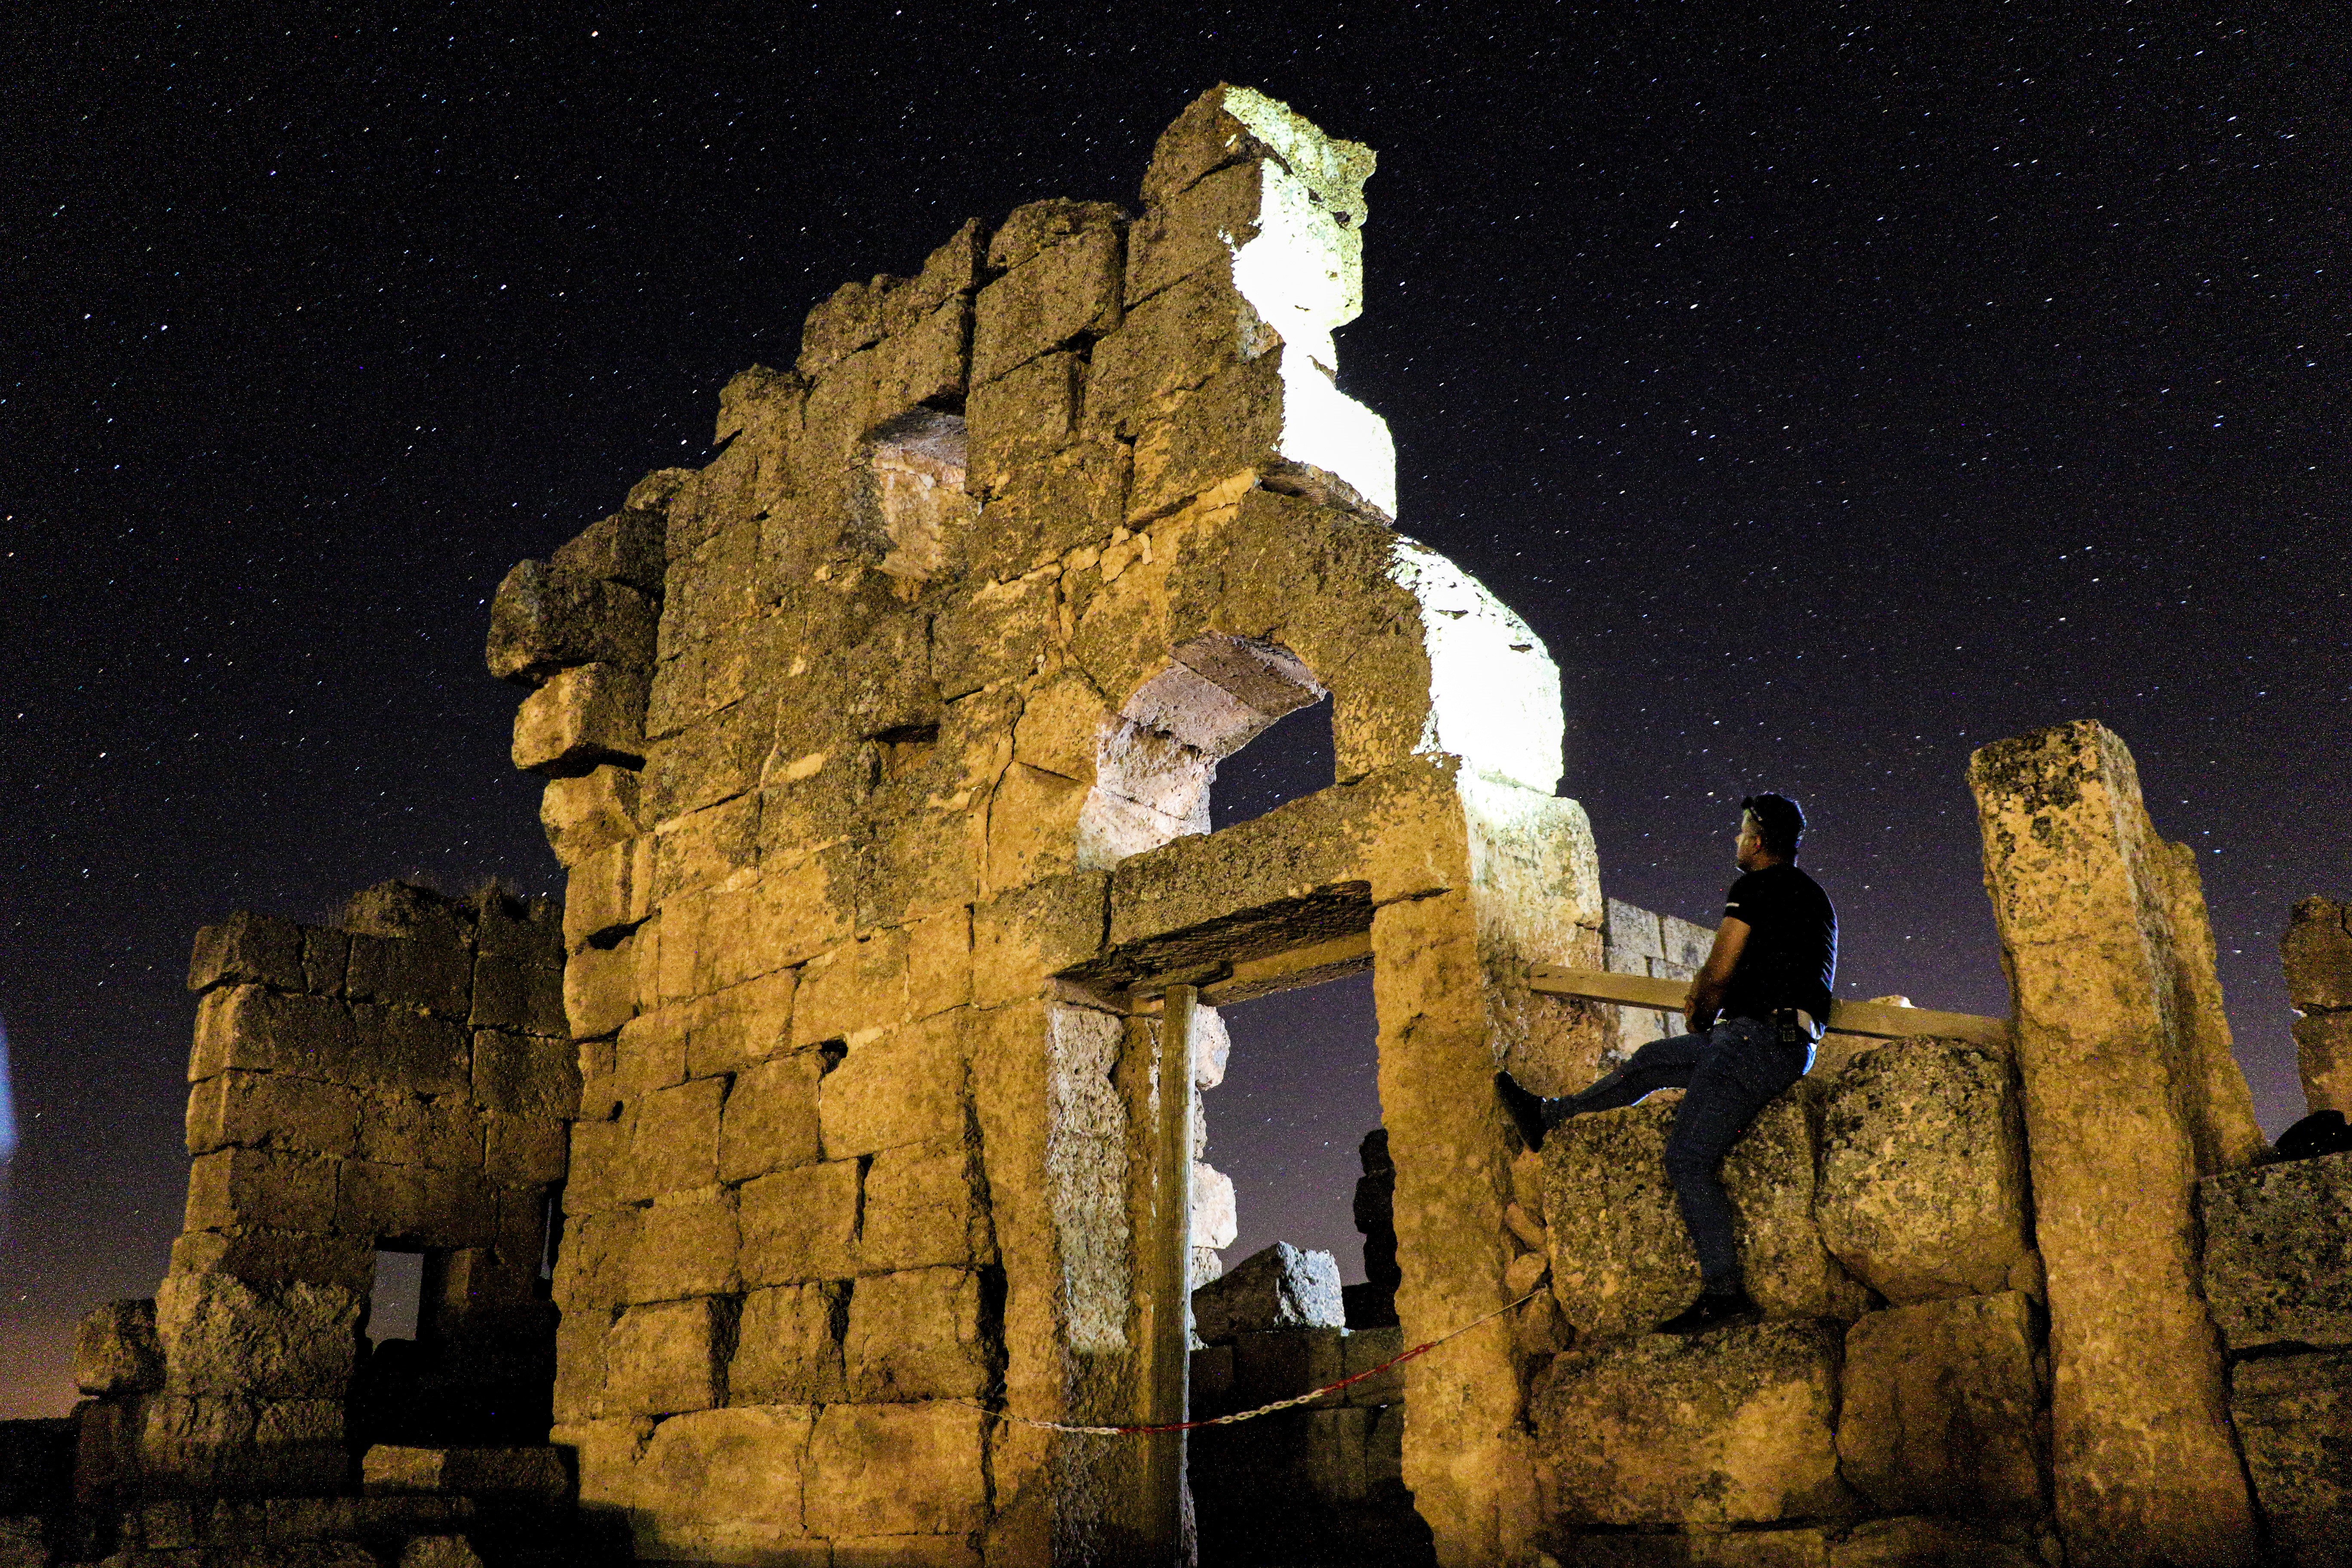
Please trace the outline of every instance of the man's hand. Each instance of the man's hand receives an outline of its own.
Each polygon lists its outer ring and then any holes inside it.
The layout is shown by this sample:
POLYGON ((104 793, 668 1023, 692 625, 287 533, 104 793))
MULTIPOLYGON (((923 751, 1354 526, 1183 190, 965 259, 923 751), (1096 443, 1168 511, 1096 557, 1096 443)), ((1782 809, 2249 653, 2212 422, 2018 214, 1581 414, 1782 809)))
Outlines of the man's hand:
POLYGON ((1710 953, 1686 994, 1684 1009, 1686 1026, 1696 1032, 1712 1024, 1721 1006, 1725 991, 1752 929, 1746 921, 1727 916, 1717 929, 1710 953))

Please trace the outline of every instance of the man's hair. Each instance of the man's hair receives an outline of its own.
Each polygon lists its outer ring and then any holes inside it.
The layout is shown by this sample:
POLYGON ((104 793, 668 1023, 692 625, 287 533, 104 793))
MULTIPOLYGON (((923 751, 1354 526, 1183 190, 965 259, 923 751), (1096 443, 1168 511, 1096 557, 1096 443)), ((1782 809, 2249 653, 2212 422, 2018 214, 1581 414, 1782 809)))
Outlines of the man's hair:
POLYGON ((1743 814, 1754 819, 1765 851, 1779 858, 1792 858, 1797 855, 1806 819, 1796 802, 1773 792, 1747 796, 1741 803, 1743 814))

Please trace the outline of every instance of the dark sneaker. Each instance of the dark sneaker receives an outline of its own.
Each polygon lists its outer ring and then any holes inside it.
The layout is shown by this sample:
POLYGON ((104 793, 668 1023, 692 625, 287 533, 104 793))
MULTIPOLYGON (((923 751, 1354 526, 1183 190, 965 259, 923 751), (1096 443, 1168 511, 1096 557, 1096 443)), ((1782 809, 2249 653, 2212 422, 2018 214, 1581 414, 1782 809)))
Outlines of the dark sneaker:
POLYGON ((1677 1335, 1699 1335, 1721 1327, 1760 1321, 1761 1311, 1742 1288, 1727 1292, 1703 1292, 1694 1304, 1677 1315, 1657 1325, 1656 1333, 1677 1335))
POLYGON ((1519 1086, 1507 1071, 1498 1071, 1494 1079, 1497 1098, 1510 1116, 1527 1148, 1530 1151, 1541 1150, 1547 1128, 1543 1118, 1543 1099, 1519 1086))

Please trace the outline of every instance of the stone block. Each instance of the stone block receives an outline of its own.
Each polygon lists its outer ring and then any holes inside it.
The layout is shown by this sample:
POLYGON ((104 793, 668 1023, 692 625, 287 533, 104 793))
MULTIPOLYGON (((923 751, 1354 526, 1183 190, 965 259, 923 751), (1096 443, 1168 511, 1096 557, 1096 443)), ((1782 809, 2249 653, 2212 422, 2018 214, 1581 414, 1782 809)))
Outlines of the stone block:
POLYGON ((1042 460, 1068 445, 1077 433, 1086 365, 1080 354, 1064 352, 1043 354, 972 390, 966 403, 969 431, 967 488, 984 500, 1006 491, 1021 466, 1042 460))
POLYGON ((810 961, 801 971, 792 1022, 791 1044, 797 1048, 829 1041, 869 1039, 904 1019, 908 939, 904 930, 890 930, 844 944, 810 961))
POLYGON ((491 954, 476 957, 469 1022, 476 1028, 509 1029, 568 1039, 571 1033, 565 1015, 563 964, 541 967, 491 954))
POLYGON ((974 383, 988 383, 1049 351, 1102 334, 1118 324, 1124 259, 1124 225, 1114 220, 1088 226, 1039 249, 980 291, 974 305, 971 370, 974 383))
POLYGON ((367 1162, 478 1173, 484 1162, 484 1131, 481 1113, 462 1097, 450 1096, 430 1099, 379 1091, 359 1098, 357 1158, 367 1162))
POLYGON ((77 1387, 85 1394, 100 1397, 116 1397, 162 1387, 164 1373, 163 1352, 156 1328, 156 1302, 152 1299, 109 1301, 94 1309, 79 1325, 75 1340, 74 1373, 77 1387))
POLYGON ((809 1443, 816 1411, 794 1405, 758 1405, 696 1412, 664 1421, 656 1429, 635 1472, 633 1524, 639 1560, 817 1564, 825 1561, 823 1542, 807 1542, 803 1511, 809 1443))
MULTIPOLYGON (((1401 1326, 1350 1329, 1342 1342, 1343 1375, 1353 1378, 1373 1372, 1403 1352, 1406 1348, 1401 1326)), ((1380 1406, 1402 1403, 1404 1398, 1404 1368, 1396 1367, 1378 1372, 1349 1386, 1343 1394, 1349 1404, 1362 1406, 1380 1406)))
POLYGON ((363 1298, 351 1289, 301 1283, 256 1283, 223 1274, 169 1275, 160 1286, 155 1304, 155 1332, 165 1355, 168 1392, 184 1397, 239 1395, 268 1399, 341 1398, 349 1384, 355 1359, 363 1298))
POLYGON ((645 1211, 634 1207, 568 1215, 565 1233, 556 1261, 553 1297, 567 1311, 616 1309, 629 1302, 635 1247, 645 1211))
POLYGON ((653 749, 641 780, 640 816, 646 823, 657 825, 755 788, 770 743, 773 704, 746 700, 698 719, 653 749))
POLYGON ((360 1076, 358 1036, 349 1008, 338 1001, 304 995, 280 995, 257 984, 226 984, 205 993, 199 1003, 188 1077, 194 1083, 232 1068, 283 1072, 324 1082, 351 1083, 360 1076))
MULTIPOLYGON (((1241 1331, 1233 1335, 1234 1402, 1244 1409, 1294 1396, 1337 1383, 1344 1376, 1346 1330, 1324 1327, 1286 1329, 1268 1331, 1241 1331)), ((1345 1395, 1333 1395, 1322 1403, 1326 1405, 1342 1403, 1345 1395)))
POLYGON ((1229 1176, 1197 1160, 1192 1164, 1192 1189, 1191 1243, 1195 1249, 1217 1250, 1233 1245, 1237 1236, 1237 1213, 1234 1185, 1229 1176))
POLYGON ((2022 1544, 1951 1520, 1914 1516, 1863 1521, 1827 1544, 1827 1568, 2043 1568, 2059 1555, 2055 1533, 2044 1533, 2036 1546, 2022 1544))
MULTIPOLYGON (((1653 1103, 1574 1118, 1547 1138, 1543 1152, 1549 1174, 1545 1215, 1553 1291, 1568 1321, 1583 1336, 1610 1336, 1643 1331, 1685 1307, 1698 1291, 1697 1264, 1662 1161, 1675 1108, 1653 1103)), ((1824 1250, 1814 1223, 1812 1132, 1802 1099, 1791 1092, 1765 1108, 1726 1158, 1720 1173, 1738 1215, 1737 1238, 1748 1289, 1772 1317, 1852 1317, 1863 1310, 1867 1297, 1824 1250)))
POLYGON ((2314 1111, 2330 1110, 2352 1113, 2352 1012, 2315 1013, 2295 1018, 2291 1027, 2297 1047, 2298 1063, 2307 1107, 2314 1111))
POLYGON ((737 1267, 739 1238, 736 1193, 729 1188, 712 1187, 665 1196, 643 1211, 630 1262, 629 1301, 649 1302, 730 1293, 740 1289, 737 1267))
POLYGON ((832 1542, 830 1562, 834 1568, 981 1568, 984 1558, 974 1536, 968 1534, 898 1535, 837 1539, 832 1542))
POLYGON ((244 1224, 268 1222, 303 1231, 324 1232, 334 1227, 337 1182, 340 1162, 264 1149, 226 1148, 197 1157, 191 1163, 184 1223, 187 1230, 228 1230, 244 1224))
POLYGON ((464 1094, 469 1091, 473 1034, 457 1017, 436 1017, 401 1006, 382 1007, 362 1005, 351 1008, 350 1026, 353 1041, 353 1059, 342 1079, 363 1088, 386 1088, 419 1094, 464 1094))
POLYGON ((1328 1252, 1303 1250, 1278 1241, 1192 1293, 1194 1332, 1205 1342, 1217 1342, 1243 1333, 1279 1330, 1342 1328, 1345 1321, 1337 1259, 1328 1252))
POLYGON ((847 1053, 816 1087, 824 1158, 839 1160, 877 1153, 885 1149, 961 1138, 964 1124, 963 1067, 959 1048, 960 1016, 950 1012, 853 1042, 847 1053))
POLYGON ((726 1368, 736 1328, 735 1303, 708 1297, 628 1307, 614 1322, 607 1345, 607 1379, 604 1408, 611 1413, 653 1416, 710 1408, 725 1403, 726 1368))
POLYGON ((719 1176, 723 1182, 740 1182, 783 1169, 814 1163, 824 1157, 817 1105, 824 1059, 813 1050, 777 1058, 748 1068, 739 1076, 724 1104, 720 1133, 719 1176))
POLYGON ((844 1161, 805 1165, 750 1181, 740 1189, 739 1211, 741 1240, 740 1268, 746 1285, 784 1284, 848 1278, 858 1271, 852 1258, 860 1218, 860 1161, 844 1161))
POLYGON ((568 868, 564 910, 564 931, 568 950, 575 952, 593 942, 609 945, 614 938, 645 920, 651 911, 654 837, 643 834, 589 854, 568 868))
POLYGON ((1571 1352, 1556 1361, 1551 1379, 1533 1405, 1541 1460, 1553 1473, 1555 1496, 1562 1522, 1620 1526, 1678 1525, 1714 1529, 1847 1512, 1833 1434, 1841 1333, 1834 1324, 1785 1321, 1726 1329, 1696 1338, 1646 1335, 1571 1352))
POLYGON ((344 1158, 357 1147, 359 1095, 352 1089, 278 1073, 259 1073, 231 1069, 196 1084, 191 1091, 186 1112, 186 1146, 192 1156, 234 1146, 344 1158))
POLYGON ((957 626, 986 616, 1001 624, 983 636, 940 639, 937 669, 943 695, 952 699, 988 682, 1027 675, 1053 628, 1051 579, 1024 577, 1081 549, 1103 547, 1124 523, 1131 462, 1128 445, 1116 439, 1079 438, 1040 458, 1007 465, 1001 487, 988 499, 979 524, 950 555, 962 560, 968 579, 992 584, 1002 593, 999 606, 984 600, 953 612, 957 626), (1042 600, 1046 613, 1005 616, 1002 602, 1034 605, 1042 600))
POLYGON ((341 1485, 350 1462, 344 1445, 344 1407, 341 1398, 268 1398, 230 1394, 188 1396, 167 1393, 149 1400, 140 1443, 140 1467, 150 1489, 163 1491, 328 1493, 341 1485))
POLYGON ((1002 272, 1016 268, 1036 255, 1074 237, 1092 233, 1115 231, 1125 226, 1128 215, 1115 204, 1057 198, 1048 198, 1023 205, 1010 213, 990 238, 985 254, 988 268, 1002 272))
MULTIPOLYGON (((402 1547, 397 1561, 397 1568, 483 1568, 483 1560, 466 1536, 456 1534, 421 1534, 411 1536, 402 1547)), ((353 1563, 358 1568, 358 1557, 365 1557, 369 1564, 378 1561, 362 1549, 354 1547, 353 1563)))
POLYGON ((691 1010, 687 1027, 686 1073, 695 1079, 742 1072, 789 1050, 798 978, 794 971, 785 970, 751 979, 703 997, 691 1010))
POLYGON ((1108 921, 1108 873, 1082 871, 1052 878, 1003 894, 972 910, 974 1004, 987 1008, 1037 995, 1045 977, 1096 955, 1103 944, 1108 921))
POLYGON ((334 1227, 346 1235, 425 1247, 489 1246, 495 1240, 497 1223, 495 1198, 474 1173, 434 1169, 426 1166, 353 1160, 341 1163, 336 1184, 334 1227))
POLYGON ((638 1096, 683 1084, 687 1078, 686 1065, 693 1009, 689 1006, 671 1006, 640 1014, 624 1025, 614 1043, 613 1073, 616 1089, 638 1096))
POLYGON ((961 907, 915 922, 908 927, 908 1012, 911 1018, 921 1019, 970 1004, 971 997, 971 921, 969 907, 961 907))
POLYGON ((1884 1044, 1857 1055, 1828 1086, 1822 1100, 1821 1174, 1813 1205, 1824 1245, 1855 1276, 1895 1303, 1997 1292, 2026 1249, 2027 1184, 2022 1131, 2011 1093, 2010 1066, 2000 1054, 1963 1041, 1920 1038, 1884 1044))
POLYGON ((556 1372, 551 1405, 553 1420, 558 1424, 593 1419, 603 1414, 607 1371, 607 1352, 614 1315, 610 1309, 566 1306, 560 1316, 555 1341, 556 1372))
POLYGON ((664 1193, 706 1187, 716 1183, 722 1106, 727 1088, 723 1079, 695 1079, 646 1095, 638 1105, 629 1156, 631 1172, 623 1194, 634 1198, 650 1198, 664 1193))
POLYGON ((814 377, 847 356, 879 341, 886 330, 887 300, 908 279, 879 275, 870 283, 846 282, 807 312, 796 367, 802 376, 814 377))
POLYGON ((1376 163, 1371 148, 1329 136, 1286 105, 1252 89, 1220 84, 1192 101, 1158 139, 1141 192, 1148 207, 1165 207, 1212 173, 1234 165, 1249 165, 1270 159, 1306 185, 1319 202, 1360 226, 1367 215, 1362 188, 1376 163))
POLYGON ((525 561, 509 573, 493 597, 486 660, 494 677, 536 687, 564 668, 604 662, 642 668, 651 666, 655 650, 656 611, 646 595, 628 586, 538 561, 525 561))
POLYGON ((1278 337, 1220 271, 1186 279, 1131 310, 1122 326, 1097 345, 1090 363, 1085 420, 1089 430, 1131 437, 1179 395, 1275 345, 1278 337))
POLYGON ((860 1279, 851 1297, 843 1354, 849 1398, 871 1402, 977 1397, 988 1387, 992 1373, 991 1340, 984 1327, 982 1280, 975 1272, 955 1268, 924 1268, 860 1279))
POLYGON ((519 706, 509 756, 518 771, 580 774, 604 763, 639 767, 645 757, 646 677, 642 670, 596 662, 557 671, 519 706))
POLYGON ((933 1144, 894 1147, 873 1157, 865 1181, 861 1222, 852 1254, 859 1275, 878 1275, 938 1266, 965 1266, 989 1261, 992 1256, 987 1215, 978 1205, 971 1152, 959 1141, 933 1144))
POLYGON ((173 1243, 170 1272, 174 1275, 223 1274, 257 1283, 291 1281, 365 1290, 373 1276, 373 1256, 371 1238, 341 1235, 323 1235, 247 1223, 226 1231, 184 1233, 173 1243))
POLYGON ((2281 940, 2282 961, 2292 1005, 2304 1011, 2352 1009, 2352 905, 2314 895, 2296 903, 2281 940))
POLYGON ((634 837, 639 830, 639 773, 635 770, 607 763, 576 776, 551 778, 542 793, 540 816, 544 834, 560 864, 569 868, 602 849, 634 837))
POLYGON ((653 1426, 641 1418, 608 1417, 558 1425, 549 1432, 550 1444, 572 1455, 577 1479, 577 1500, 583 1516, 599 1523, 619 1523, 635 1500, 636 1467, 653 1426))
POLYGON ((196 936, 188 979, 188 989, 203 994, 223 984, 263 984, 277 990, 300 992, 310 988, 303 961, 303 930, 290 921, 242 911, 219 923, 202 928, 196 936))
POLYGON ((581 1102, 582 1082, 577 1053, 569 1038, 481 1028, 474 1033, 471 1091, 476 1101, 485 1109, 512 1114, 562 1119, 577 1115, 581 1102))
POLYGON ((570 1498, 572 1479, 560 1453, 551 1447, 443 1447, 375 1444, 364 1450, 361 1468, 362 1489, 370 1496, 438 1493, 560 1502, 570 1498))
POLYGON ((828 1405, 818 1416, 806 1474, 805 1502, 809 1532, 832 1537, 948 1534, 978 1530, 985 1524, 988 1511, 981 1413, 962 1406, 937 1404, 828 1405))
POLYGON ((2046 1513, 2038 1426, 2042 1397, 2035 1370, 2037 1349, 2031 1306, 2021 1293, 2010 1292, 1897 1307, 1864 1316, 1847 1331, 1838 1447, 1843 1476, 1877 1507, 1890 1512, 1924 1511, 2034 1521, 2046 1513))
POLYGON ((812 856, 783 872, 765 874, 761 878, 748 928, 739 938, 767 967, 801 963, 849 940, 852 933, 856 858, 853 847, 839 845, 812 856))
POLYGON ((1829 1568, 1831 1544, 1824 1531, 1816 1526, 1790 1529, 1743 1531, 1732 1533, 1585 1535, 1575 1540, 1574 1552, 1579 1568, 1829 1568))
POLYGON ((2352 1153, 2341 1153, 2210 1177, 2199 1184, 2199 1207, 2204 1232, 2203 1287, 2215 1325, 2233 1353, 2286 1342, 2325 1347, 2352 1345, 2352 1153))
POLYGON ((841 1400, 845 1394, 842 1343, 849 1305, 849 1291, 842 1281, 802 1283, 752 1290, 744 1299, 736 1347, 729 1375, 730 1398, 741 1403, 827 1404, 841 1400))
POLYGON ((593 524, 551 553, 550 567, 628 585, 648 595, 658 595, 662 589, 666 564, 666 518, 661 511, 648 508, 626 508, 593 524))
POLYGON ((2280 1356, 2240 1363, 2233 1368, 2230 1412, 2278 1561, 2296 1565, 2340 1564, 2347 1560, 2344 1521, 2352 1511, 2352 1352, 2337 1351, 2314 1354, 2280 1356))

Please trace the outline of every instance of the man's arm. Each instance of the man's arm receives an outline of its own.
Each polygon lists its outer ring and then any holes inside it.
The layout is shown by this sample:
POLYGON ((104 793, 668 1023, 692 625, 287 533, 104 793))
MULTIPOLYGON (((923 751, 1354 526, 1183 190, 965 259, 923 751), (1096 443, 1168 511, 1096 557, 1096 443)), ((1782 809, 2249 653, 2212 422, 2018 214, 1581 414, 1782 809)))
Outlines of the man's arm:
POLYGON ((1684 1011, 1687 1026, 1696 1032, 1711 1026, 1722 1004, 1724 994, 1751 931, 1748 923, 1735 917, 1727 917, 1719 923, 1709 955, 1686 994, 1684 1011))

